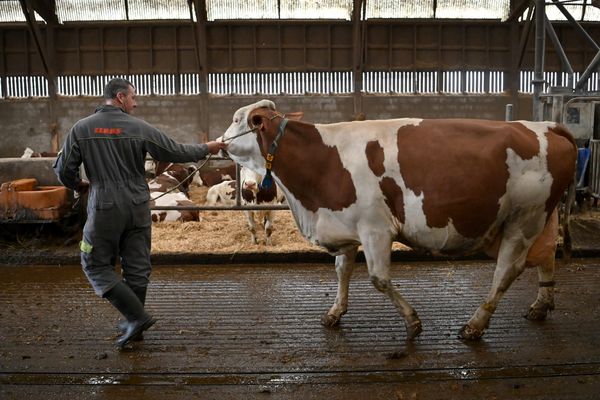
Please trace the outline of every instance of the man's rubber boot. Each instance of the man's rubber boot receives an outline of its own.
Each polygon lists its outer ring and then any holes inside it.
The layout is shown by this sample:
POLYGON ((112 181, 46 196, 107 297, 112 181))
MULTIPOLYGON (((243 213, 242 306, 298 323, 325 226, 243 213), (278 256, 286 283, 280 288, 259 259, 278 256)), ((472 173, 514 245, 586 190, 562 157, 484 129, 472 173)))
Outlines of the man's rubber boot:
MULTIPOLYGON (((146 295, 147 291, 147 287, 134 287, 136 288, 130 287, 136 295, 144 307, 145 305, 146 295)), ((122 319, 117 322, 117 330, 120 335, 124 334, 127 328, 128 322, 126 319, 122 319)), ((143 334, 139 334, 139 335, 132 339, 134 341, 143 341, 143 334)))
POLYGON ((140 300, 132 290, 124 282, 120 282, 103 296, 108 299, 113 306, 127 319, 127 324, 124 334, 116 341, 117 347, 122 348, 134 338, 152 326, 157 321, 146 312, 143 305, 140 300))

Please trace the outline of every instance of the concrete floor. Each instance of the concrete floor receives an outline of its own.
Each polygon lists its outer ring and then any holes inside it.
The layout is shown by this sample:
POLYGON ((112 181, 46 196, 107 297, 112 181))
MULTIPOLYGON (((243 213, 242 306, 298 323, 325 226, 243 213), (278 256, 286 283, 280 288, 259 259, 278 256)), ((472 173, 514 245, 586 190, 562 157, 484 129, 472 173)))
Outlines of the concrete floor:
POLYGON ((78 266, 3 266, 0 270, 0 399, 264 399, 471 399, 475 398, 598 399, 600 388, 600 259, 575 259, 568 267, 560 267, 557 276, 556 309, 545 322, 534 323, 522 318, 537 291, 537 271, 528 269, 512 286, 501 303, 482 342, 466 343, 457 339, 457 332, 483 299, 491 283, 493 265, 488 262, 431 262, 394 264, 393 281, 422 318, 424 331, 415 341, 406 343, 404 323, 388 299, 371 286, 364 265, 357 266, 351 283, 349 310, 338 328, 326 329, 319 320, 335 298, 336 282, 334 266, 319 264, 212 266, 156 266, 148 296, 147 307, 160 321, 144 335, 146 339, 121 352, 114 347, 117 311, 93 293, 78 266))

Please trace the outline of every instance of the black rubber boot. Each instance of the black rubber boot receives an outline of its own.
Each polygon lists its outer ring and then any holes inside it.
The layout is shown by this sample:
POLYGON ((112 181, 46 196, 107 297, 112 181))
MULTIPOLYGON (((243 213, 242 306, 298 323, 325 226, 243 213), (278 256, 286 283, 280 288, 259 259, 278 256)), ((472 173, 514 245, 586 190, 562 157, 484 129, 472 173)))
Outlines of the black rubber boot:
MULTIPOLYGON (((145 305, 146 295, 147 291, 147 287, 134 287, 129 286, 135 294, 143 305, 145 305)), ((127 329, 128 322, 126 319, 122 319, 117 322, 117 330, 120 335, 124 334, 127 329)), ((143 341, 143 334, 140 334, 132 339, 134 341, 143 341)))
POLYGON ((123 316, 127 319, 127 325, 123 334, 116 342, 117 346, 121 348, 134 338, 152 326, 157 321, 146 312, 142 303, 136 294, 123 282, 120 282, 103 296, 108 299, 115 308, 120 311, 123 316))

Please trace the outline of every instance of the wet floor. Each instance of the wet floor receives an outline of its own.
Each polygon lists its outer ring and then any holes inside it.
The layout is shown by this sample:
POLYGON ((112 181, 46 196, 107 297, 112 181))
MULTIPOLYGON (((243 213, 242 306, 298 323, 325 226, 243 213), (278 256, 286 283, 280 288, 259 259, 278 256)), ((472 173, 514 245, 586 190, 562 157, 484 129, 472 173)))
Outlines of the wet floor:
POLYGON ((349 309, 338 328, 326 329, 319 320, 335 299, 336 279, 333 265, 314 264, 219 266, 156 266, 148 293, 147 308, 159 321, 140 341, 121 353, 113 345, 118 314, 108 303, 96 297, 77 266, 5 266, 0 268, 0 399, 146 399, 324 399, 455 399, 460 398, 597 399, 600 389, 600 260, 580 259, 557 271, 556 308, 545 322, 530 322, 522 317, 535 297, 538 277, 535 270, 526 270, 504 297, 482 341, 468 344, 457 339, 458 331, 482 301, 490 285, 494 265, 480 262, 395 263, 392 276, 401 293, 416 309, 423 323, 423 333, 415 341, 406 343, 404 323, 388 299, 371 286, 364 265, 356 267, 350 287, 349 309))

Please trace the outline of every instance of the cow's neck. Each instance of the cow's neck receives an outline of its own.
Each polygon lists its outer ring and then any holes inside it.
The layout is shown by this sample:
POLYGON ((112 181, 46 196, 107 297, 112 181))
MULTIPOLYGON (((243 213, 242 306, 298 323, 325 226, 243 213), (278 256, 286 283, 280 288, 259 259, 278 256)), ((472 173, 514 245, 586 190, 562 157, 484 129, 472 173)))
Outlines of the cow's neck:
MULTIPOLYGON (((307 210, 315 211, 319 208, 324 207, 334 210, 346 207, 356 201, 356 192, 349 173, 343 166, 337 149, 325 144, 319 132, 314 125, 296 121, 290 121, 286 127, 287 131, 280 141, 272 165, 272 170, 282 183, 307 210)), ((267 149, 275 138, 273 134, 269 143, 265 143, 267 149)))

